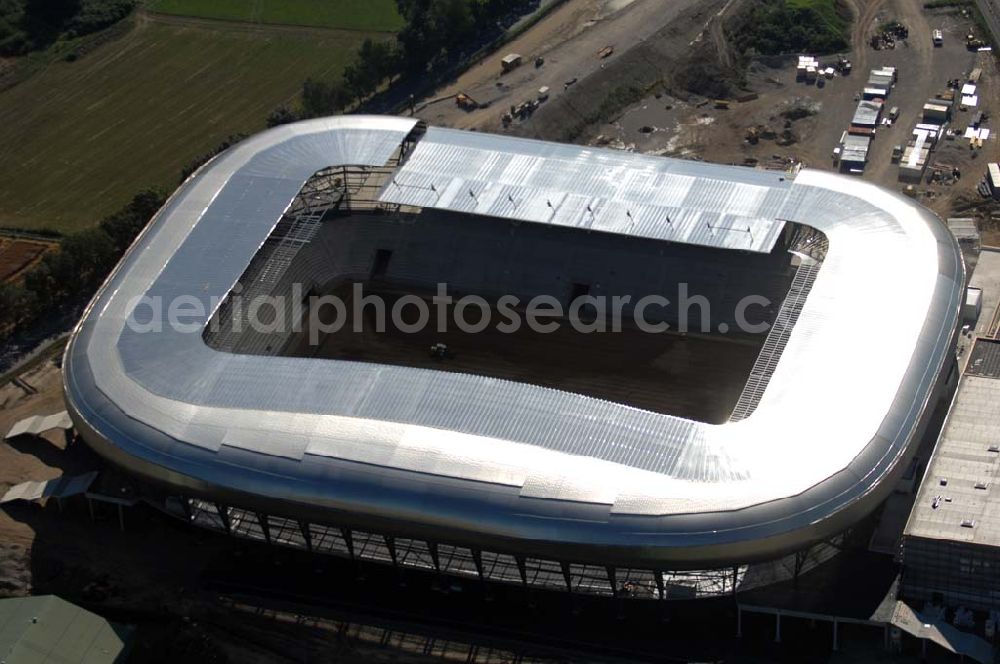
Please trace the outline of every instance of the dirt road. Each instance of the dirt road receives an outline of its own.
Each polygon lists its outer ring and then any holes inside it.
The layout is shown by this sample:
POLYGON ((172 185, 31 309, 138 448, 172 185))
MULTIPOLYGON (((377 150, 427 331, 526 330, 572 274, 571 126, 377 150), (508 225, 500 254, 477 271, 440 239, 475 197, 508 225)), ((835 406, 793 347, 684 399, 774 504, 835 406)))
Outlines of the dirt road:
POLYGON ((434 93, 432 99, 441 100, 418 108, 418 116, 434 125, 464 128, 498 128, 500 116, 507 107, 535 98, 540 87, 549 86, 552 101, 565 91, 567 82, 582 79, 607 65, 610 61, 651 36, 685 10, 698 4, 698 0, 674 0, 668 3, 657 0, 568 0, 522 35, 462 74, 457 80, 434 93), (524 65, 501 77, 500 58, 508 52, 523 55, 524 65), (461 91, 488 107, 465 112, 455 104, 454 98, 461 91), (614 47, 614 53, 605 60, 597 52, 608 46, 614 47), (539 56, 546 61, 536 69, 534 61, 539 56))
POLYGON ((899 81, 886 102, 887 108, 898 107, 900 111, 899 119, 891 126, 884 126, 879 129, 864 177, 886 187, 897 187, 898 167, 890 161, 893 146, 906 144, 914 126, 921 118, 923 104, 936 93, 944 91, 948 80, 971 70, 977 55, 966 51, 957 29, 949 31, 949 37, 942 48, 934 48, 931 37, 932 27, 920 3, 909 0, 882 0, 867 3, 879 11, 867 14, 868 24, 857 23, 855 30, 858 38, 855 48, 855 59, 861 63, 857 68, 859 74, 866 75, 871 67, 885 65, 897 67, 899 81), (867 44, 867 39, 874 31, 878 22, 887 18, 899 21, 909 28, 908 46, 886 51, 873 51, 867 44))

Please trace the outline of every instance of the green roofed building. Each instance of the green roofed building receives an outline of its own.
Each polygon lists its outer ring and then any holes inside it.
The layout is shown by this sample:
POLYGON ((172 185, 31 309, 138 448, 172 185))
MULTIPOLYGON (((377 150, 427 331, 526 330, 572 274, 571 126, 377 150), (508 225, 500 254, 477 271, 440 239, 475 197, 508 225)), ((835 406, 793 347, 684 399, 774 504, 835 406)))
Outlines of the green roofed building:
POLYGON ((0 600, 0 664, 16 664, 71 663, 102 664, 123 661, 131 644, 132 627, 114 624, 95 614, 53 595, 40 596, 0 600))

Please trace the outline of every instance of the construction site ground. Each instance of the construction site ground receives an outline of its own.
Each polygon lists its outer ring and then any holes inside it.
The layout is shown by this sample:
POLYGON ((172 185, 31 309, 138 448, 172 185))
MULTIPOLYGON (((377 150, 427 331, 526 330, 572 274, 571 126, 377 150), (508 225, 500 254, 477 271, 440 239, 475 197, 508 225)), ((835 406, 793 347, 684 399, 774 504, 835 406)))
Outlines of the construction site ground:
MULTIPOLYGON (((862 179, 901 192, 911 183, 900 181, 898 165, 891 160, 893 146, 906 144, 915 124, 920 121, 923 103, 946 91, 949 79, 964 79, 975 67, 984 70, 977 91, 980 105, 965 111, 956 109, 950 127, 964 129, 978 110, 992 114, 1000 108, 1000 85, 995 57, 991 53, 966 50, 964 37, 974 24, 958 7, 925 11, 921 3, 908 0, 860 0, 855 4, 860 15, 854 31, 854 48, 846 56, 854 63, 851 74, 823 81, 822 87, 796 80, 796 58, 790 57, 783 62, 753 62, 749 68, 746 89, 760 96, 746 103, 732 102, 727 109, 716 108, 712 100, 697 96, 679 100, 661 90, 597 129, 591 141, 649 153, 727 163, 783 168, 794 162, 810 168, 839 170, 832 153, 850 122, 871 68, 896 66, 899 79, 885 103, 885 116, 891 107, 899 107, 899 117, 891 126, 879 125, 862 179), (909 39, 892 49, 874 50, 868 43, 880 24, 895 20, 909 27, 909 39), (932 45, 931 31, 939 27, 946 36, 942 47, 932 45), (745 139, 751 127, 767 137, 752 144, 745 139), (791 136, 782 139, 787 124, 791 136)), ((942 140, 933 154, 923 182, 913 186, 919 201, 944 217, 951 214, 955 200, 972 192, 985 173, 987 162, 996 160, 1000 151, 993 135, 981 149, 971 150, 968 139, 942 140), (934 167, 959 168, 963 177, 952 184, 927 184, 934 167)), ((835 64, 836 57, 820 58, 821 63, 835 64)))
POLYGON ((39 262, 46 252, 51 251, 55 246, 55 242, 13 237, 0 237, 0 283, 8 283, 18 280, 29 269, 39 262))
MULTIPOLYGON (((927 10, 918 0, 848 0, 854 17, 851 52, 843 54, 854 63, 852 73, 811 85, 795 79, 795 55, 751 61, 742 88, 732 90, 728 108, 718 108, 714 97, 693 94, 678 86, 670 62, 686 64, 714 57, 719 71, 737 75, 735 56, 728 52, 724 27, 726 19, 746 5, 740 0, 698 3, 674 2, 667 11, 645 0, 617 3, 606 0, 569 0, 530 31, 435 94, 436 101, 418 107, 418 116, 433 124, 559 140, 568 140, 646 153, 769 168, 786 168, 790 164, 837 171, 833 151, 848 127, 871 68, 896 66, 899 78, 884 107, 899 107, 899 118, 891 125, 879 125, 862 178, 900 192, 913 183, 912 195, 943 217, 959 214, 981 215, 985 243, 1000 243, 1000 220, 990 223, 989 216, 1000 212, 974 192, 989 163, 1000 157, 1000 144, 993 135, 982 147, 971 151, 968 139, 942 140, 932 155, 922 183, 900 182, 898 165, 891 160, 893 147, 907 142, 927 100, 947 91, 948 80, 965 78, 973 68, 982 68, 977 107, 955 111, 949 127, 964 129, 978 110, 991 114, 1000 109, 997 59, 992 53, 967 50, 964 35, 976 31, 973 18, 960 5, 927 10), (642 100, 598 122, 586 122, 615 85, 637 85, 649 91, 642 100), (896 20, 909 28, 909 37, 891 49, 875 50, 868 41, 882 25, 896 20), (532 114, 504 129, 500 117, 513 106, 536 98, 540 86, 550 87, 549 98, 532 114), (507 75, 501 73, 500 55, 511 52, 522 54, 525 63, 507 75), (959 180, 929 184, 930 174, 936 169, 950 172, 955 167, 962 173, 959 180), (454 102, 460 91, 486 107, 465 111, 454 102), (944 44, 935 48, 930 36, 934 28, 943 30, 944 44), (751 127, 765 136, 753 144, 745 140, 751 127), (598 54, 604 45, 615 45, 614 54, 602 60, 598 54), (743 103, 734 100, 751 93, 758 97, 743 103), (546 62, 536 69, 532 61, 541 55, 546 62)), ((819 57, 822 64, 836 64, 836 56, 819 57)))
POLYGON ((574 86, 588 77, 609 67, 624 54, 668 26, 679 42, 688 43, 697 38, 717 9, 726 4, 721 0, 677 0, 667 3, 644 0, 567 0, 524 34, 504 45, 500 51, 485 58, 417 106, 417 115, 432 125, 471 129, 497 131, 501 129, 500 116, 513 105, 537 98, 540 87, 550 87, 548 105, 574 90, 574 86), (524 63, 509 73, 503 74, 500 60, 505 54, 521 54, 524 63), (458 93, 466 94, 482 107, 466 111, 455 103, 458 93), (608 57, 600 57, 606 46, 614 50, 608 57), (535 67, 536 58, 543 58, 545 64, 535 67))

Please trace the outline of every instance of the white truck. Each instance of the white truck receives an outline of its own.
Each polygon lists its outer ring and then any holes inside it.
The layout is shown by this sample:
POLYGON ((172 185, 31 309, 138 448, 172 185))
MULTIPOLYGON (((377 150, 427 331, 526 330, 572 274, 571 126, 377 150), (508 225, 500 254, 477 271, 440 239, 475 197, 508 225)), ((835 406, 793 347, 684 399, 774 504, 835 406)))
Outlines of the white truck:
POLYGON ((512 53, 501 59, 502 73, 507 73, 518 67, 522 64, 523 59, 520 54, 512 53))

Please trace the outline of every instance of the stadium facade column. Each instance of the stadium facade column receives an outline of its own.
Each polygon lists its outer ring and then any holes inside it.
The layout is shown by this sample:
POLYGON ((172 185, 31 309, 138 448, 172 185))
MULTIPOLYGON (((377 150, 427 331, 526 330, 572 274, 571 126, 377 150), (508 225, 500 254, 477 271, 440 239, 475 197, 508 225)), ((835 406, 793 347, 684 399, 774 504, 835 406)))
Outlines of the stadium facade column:
POLYGON ((191 509, 191 499, 186 496, 181 496, 180 499, 181 507, 186 517, 188 523, 190 524, 193 519, 193 515, 191 509))
POLYGON ((522 585, 527 589, 527 578, 525 557, 521 555, 515 555, 515 559, 518 567, 520 576, 522 581, 522 585))
POLYGON ((264 535, 267 544, 272 544, 272 540, 269 525, 268 518, 266 514, 260 512, 256 512, 256 517, 259 525, 264 535))
POLYGON ((214 503, 214 506, 228 536, 232 534, 231 527, 231 521, 229 517, 229 506, 219 503, 214 503))
POLYGON ((341 535, 345 542, 345 544, 348 550, 349 556, 352 562, 356 562, 355 552, 352 533, 350 529, 346 527, 340 528, 341 535))
POLYGON ((481 550, 472 548, 474 549, 470 549, 474 564, 478 575, 481 582, 485 585, 486 581, 486 578, 483 571, 482 558, 481 550))
POLYGON ((438 546, 436 542, 431 541, 427 541, 428 552, 431 557, 434 568, 437 573, 441 575, 438 546))
POLYGON ((307 551, 312 553, 313 549, 311 538, 311 534, 309 524, 306 520, 298 520, 298 524, 306 546, 307 551))
POLYGON ((572 593, 572 583, 570 567, 569 563, 561 560, 560 564, 562 572, 566 586, 567 592, 572 593))
POLYGON ((398 571, 399 567, 398 562, 397 552, 395 544, 395 537, 388 535, 384 535, 383 539, 388 550, 394 568, 398 571))

